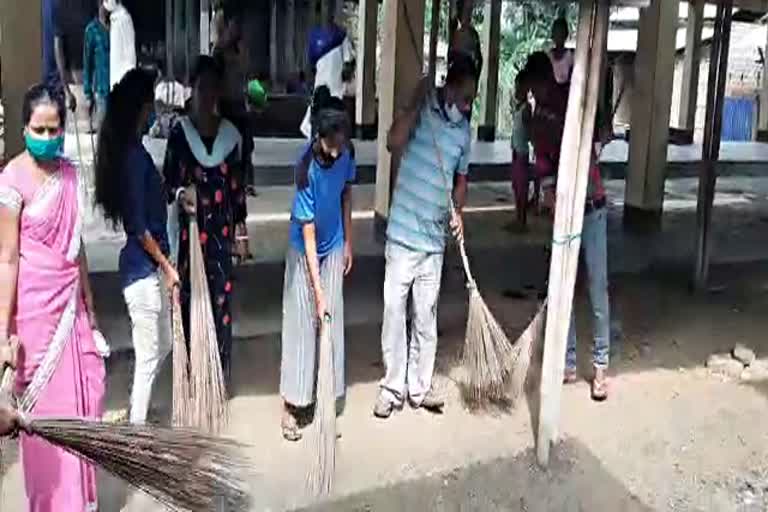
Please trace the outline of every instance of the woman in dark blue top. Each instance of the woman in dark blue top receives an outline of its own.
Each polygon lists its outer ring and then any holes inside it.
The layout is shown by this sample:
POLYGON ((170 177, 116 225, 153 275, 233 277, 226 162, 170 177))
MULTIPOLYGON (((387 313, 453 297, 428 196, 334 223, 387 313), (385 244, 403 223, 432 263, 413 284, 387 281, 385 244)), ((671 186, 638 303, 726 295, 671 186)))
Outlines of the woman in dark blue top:
POLYGON ((163 180, 141 140, 154 105, 153 76, 145 71, 136 69, 127 73, 109 95, 107 110, 100 132, 96 165, 96 203, 103 209, 105 216, 115 226, 122 225, 126 234, 126 243, 120 254, 119 264, 125 298, 132 324, 132 336, 136 359, 131 401, 131 423, 145 423, 154 380, 164 359, 171 349, 168 292, 179 284, 179 275, 168 258, 167 212, 163 180))

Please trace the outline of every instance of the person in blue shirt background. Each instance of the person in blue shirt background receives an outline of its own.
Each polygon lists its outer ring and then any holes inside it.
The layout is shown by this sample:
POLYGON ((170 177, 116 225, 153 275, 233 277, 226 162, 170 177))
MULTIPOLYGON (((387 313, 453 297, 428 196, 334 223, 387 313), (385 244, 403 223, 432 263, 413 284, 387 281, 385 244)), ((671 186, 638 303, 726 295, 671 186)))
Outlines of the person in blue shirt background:
POLYGON ((110 46, 109 23, 109 13, 101 2, 98 15, 87 26, 85 32, 85 39, 83 51, 83 85, 92 129, 98 129, 105 115, 107 98, 110 88, 110 46))
POLYGON ((350 273, 353 263, 351 212, 352 208, 351 185, 357 177, 354 150, 349 140, 350 124, 343 101, 332 96, 328 88, 323 86, 315 91, 312 107, 312 123, 315 135, 303 150, 295 169, 296 192, 291 212, 290 247, 287 254, 283 298, 282 354, 280 392, 284 402, 284 412, 281 424, 284 439, 297 442, 301 437, 297 418, 300 411, 312 405, 314 401, 318 323, 329 313, 331 320, 331 336, 334 346, 335 388, 337 398, 343 397, 345 390, 344 363, 344 319, 343 278, 350 273))
POLYGON ((135 69, 128 72, 109 95, 107 112, 101 127, 96 165, 96 204, 102 208, 106 219, 112 221, 115 226, 122 224, 126 234, 126 243, 120 254, 119 265, 124 295, 132 325, 132 339, 136 356, 131 402, 130 421, 135 424, 145 423, 154 381, 164 360, 171 348, 168 290, 176 291, 180 277, 168 257, 167 213, 165 187, 161 176, 141 141, 154 105, 154 76, 143 70, 135 69))

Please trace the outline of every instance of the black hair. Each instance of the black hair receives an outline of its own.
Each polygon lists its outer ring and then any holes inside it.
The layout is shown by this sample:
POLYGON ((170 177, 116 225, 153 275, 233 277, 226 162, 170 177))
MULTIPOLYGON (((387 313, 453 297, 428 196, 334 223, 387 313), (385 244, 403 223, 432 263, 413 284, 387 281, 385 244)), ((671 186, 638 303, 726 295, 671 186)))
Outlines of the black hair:
POLYGON ((569 33, 569 27, 567 21, 564 17, 560 16, 554 20, 552 27, 552 31, 559 29, 565 31, 566 35, 569 33))
POLYGON ((22 121, 24 126, 28 126, 35 108, 41 105, 51 105, 56 107, 60 120, 60 125, 64 128, 66 119, 66 107, 63 95, 58 93, 52 88, 45 84, 36 84, 29 88, 25 94, 23 99, 22 110, 22 121))
POLYGON ((523 69, 519 71, 515 77, 515 88, 513 98, 514 103, 519 105, 520 102, 517 101, 517 96, 522 90, 524 88, 528 87, 529 74, 527 69, 523 67, 523 69))
POLYGON ((528 79, 536 81, 554 81, 554 72, 550 58, 547 54, 541 51, 537 51, 529 55, 524 70, 528 79))
POLYGON ((468 79, 477 80, 477 68, 473 58, 461 52, 452 52, 448 64, 448 69, 446 79, 446 85, 452 86, 457 85, 468 79))
POLYGON ((331 95, 328 86, 320 86, 315 90, 312 102, 311 111, 311 118, 314 133, 320 137, 323 138, 333 134, 342 132, 348 135, 350 130, 350 123, 345 104, 341 99, 331 95))
POLYGON ((136 168, 129 168, 125 165, 127 152, 139 139, 138 127, 139 117, 145 105, 154 102, 154 76, 144 70, 137 68, 128 72, 114 88, 108 97, 107 110, 99 132, 95 171, 95 201, 102 209, 106 218, 116 227, 122 223, 124 211, 126 173, 139 172, 136 168))
POLYGON ((209 74, 213 75, 219 82, 223 81, 224 75, 224 69, 221 60, 207 55, 201 55, 196 58, 190 76, 190 85, 194 86, 201 76, 209 74))

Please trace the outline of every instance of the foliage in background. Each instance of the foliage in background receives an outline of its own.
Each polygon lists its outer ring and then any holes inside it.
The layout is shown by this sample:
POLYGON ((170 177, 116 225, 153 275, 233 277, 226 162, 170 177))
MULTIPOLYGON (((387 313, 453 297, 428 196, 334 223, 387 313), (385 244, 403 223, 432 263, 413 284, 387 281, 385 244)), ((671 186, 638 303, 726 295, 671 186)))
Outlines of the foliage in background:
POLYGON ((554 3, 535 0, 518 0, 514 2, 505 2, 502 14, 498 105, 497 128, 497 136, 511 136, 512 124, 512 113, 509 100, 514 97, 514 83, 517 73, 522 69, 528 56, 535 51, 546 50, 551 47, 551 25, 558 16, 565 15, 571 30, 571 34, 575 34, 578 9, 577 5, 559 6, 554 3))

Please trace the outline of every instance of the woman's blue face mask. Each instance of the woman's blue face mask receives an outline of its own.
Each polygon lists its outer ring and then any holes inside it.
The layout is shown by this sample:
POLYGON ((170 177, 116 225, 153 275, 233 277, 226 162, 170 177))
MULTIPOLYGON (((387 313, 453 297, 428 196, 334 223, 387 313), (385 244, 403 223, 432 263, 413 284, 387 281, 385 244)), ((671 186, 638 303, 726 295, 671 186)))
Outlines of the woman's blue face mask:
POLYGON ((36 161, 43 162, 50 162, 63 155, 64 137, 63 133, 50 138, 40 138, 33 135, 28 132, 24 133, 26 149, 36 161))

